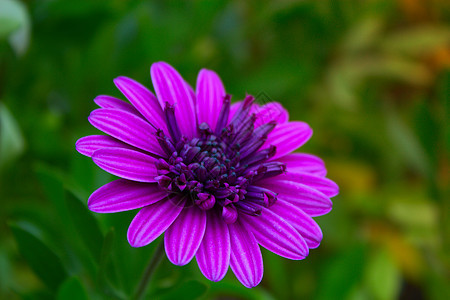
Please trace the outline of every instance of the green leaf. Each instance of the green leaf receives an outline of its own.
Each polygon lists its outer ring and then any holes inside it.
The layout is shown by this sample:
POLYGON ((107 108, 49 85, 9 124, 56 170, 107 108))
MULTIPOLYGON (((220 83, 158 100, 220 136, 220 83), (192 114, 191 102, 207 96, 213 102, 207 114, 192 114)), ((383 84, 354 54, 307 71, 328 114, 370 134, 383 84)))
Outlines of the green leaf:
POLYGON ((11 264, 10 260, 9 260, 6 252, 1 248, 0 249, 0 296, 7 290, 13 278, 12 279, 10 275, 12 271, 11 270, 11 264))
POLYGON ((360 280, 360 279, 363 274, 363 270, 365 257, 365 251, 364 247, 358 246, 352 248, 349 244, 346 251, 341 254, 336 256, 329 262, 325 264, 325 268, 322 271, 322 277, 320 280, 321 286, 326 287, 326 288, 319 287, 318 294, 314 299, 345 299, 360 280))
POLYGON ((37 164, 35 167, 36 172, 46 197, 56 209, 58 214, 60 217, 63 224, 65 224, 64 221, 68 219, 69 215, 66 206, 64 202, 64 188, 62 180, 60 175, 55 171, 42 164, 37 164))
POLYGON ((342 53, 348 55, 353 53, 360 52, 369 48, 374 45, 377 41, 380 35, 383 28, 383 22, 380 18, 376 17, 369 17, 361 20, 357 26, 352 27, 345 37, 342 43, 342 53))
POLYGON ((416 229, 422 232, 423 231, 427 232, 430 239, 432 235, 430 231, 437 227, 438 213, 438 209, 434 203, 430 201, 424 201, 425 196, 414 192, 414 194, 409 195, 404 191, 404 197, 396 196, 395 201, 390 201, 387 207, 387 215, 394 220, 396 224, 400 224, 406 228, 412 229, 416 229))
POLYGON ((382 46, 385 50, 390 52, 410 55, 417 56, 426 54, 440 47, 445 47, 450 41, 450 31, 448 27, 440 26, 420 26, 418 27, 412 28, 391 34, 386 38, 382 44, 382 46))
POLYGON ((29 15, 24 4, 16 0, 2 0, 0 3, 0 38, 3 38, 9 36, 9 41, 12 47, 18 55, 22 55, 28 47, 30 36, 30 22, 29 15))
POLYGON ((23 22, 21 14, 22 9, 21 5, 18 1, 8 0, 2 0, 0 3, 0 39, 5 37, 9 35, 9 34, 23 25, 23 22))
POLYGON ((100 259, 99 268, 97 280, 98 284, 97 285, 101 290, 102 293, 109 296, 110 298, 119 299, 123 299, 127 297, 123 292, 116 289, 118 278, 116 269, 113 261, 111 258, 114 246, 115 232, 113 226, 107 233, 104 239, 100 259))
POLYGON ((66 198, 67 206, 70 212, 70 216, 74 224, 76 229, 80 236, 84 244, 90 252, 94 258, 98 261, 100 260, 103 242, 103 235, 100 229, 98 222, 85 206, 81 202, 72 192, 66 190, 66 198))
POLYGON ((450 286, 448 283, 448 275, 445 268, 441 270, 431 270, 424 280, 426 284, 427 293, 428 299, 439 300, 448 300, 450 293, 450 286))
POLYGON ((367 265, 366 274, 366 283, 374 298, 378 300, 386 300, 397 299, 400 287, 401 280, 399 271, 392 259, 386 251, 379 251, 370 258, 367 265))
POLYGON ((64 281, 67 276, 66 271, 63 266, 60 259, 52 250, 33 234, 15 224, 11 224, 10 227, 18 245, 19 250, 21 254, 28 263, 31 268, 42 281, 52 290, 56 290, 60 284, 64 281))
POLYGON ((182 299, 187 300, 192 300, 197 299, 203 295, 207 290, 208 286, 199 281, 195 280, 190 280, 182 283, 177 286, 171 288, 170 291, 160 295, 154 297, 161 300, 182 299))
POLYGON ((291 281, 290 280, 289 275, 286 268, 286 264, 285 259, 271 252, 263 250, 265 268, 272 270, 268 273, 264 273, 264 279, 268 286, 270 286, 271 292, 279 298, 282 299, 287 299, 290 291, 289 285, 291 281))
POLYGON ((110 260, 114 242, 115 235, 115 231, 114 228, 111 228, 106 235, 104 239, 101 251, 99 267, 99 273, 98 275, 100 280, 102 280, 106 278, 107 269, 107 265, 110 260))
POLYGON ((399 117, 392 108, 386 106, 386 118, 387 132, 391 139, 391 142, 398 155, 398 159, 401 159, 419 172, 424 175, 428 175, 430 170, 430 163, 425 151, 419 142, 417 137, 410 128, 399 117))
POLYGON ((245 287, 241 284, 235 279, 232 281, 226 279, 219 282, 213 282, 209 283, 210 287, 207 292, 204 298, 207 299, 225 299, 229 298, 233 299, 235 298, 253 300, 274 300, 275 298, 270 295, 267 291, 260 287, 256 287, 251 289, 245 287))
MULTIPOLYGON (((24 149, 24 141, 18 125, 14 118, 4 104, 0 102, 0 170, 5 166, 10 163, 22 153, 24 149)), ((1 12, 1 6, 0 9, 1 12)), ((0 26, 1 29, 1 23, 0 26)))
POLYGON ((12 32, 18 28, 20 27, 20 22, 16 19, 6 16, 0 16, 0 38, 3 38, 7 36, 12 32))
POLYGON ((88 297, 86 291, 83 286, 79 279, 76 277, 71 277, 66 280, 61 286, 58 291, 56 300, 88 300, 88 297))
POLYGON ((81 199, 87 198, 88 194, 82 187, 81 188, 75 180, 66 173, 60 170, 42 163, 36 163, 34 168, 43 187, 47 197, 58 210, 63 218, 63 220, 67 220, 68 212, 63 201, 64 197, 64 189, 70 190, 74 195, 81 199))

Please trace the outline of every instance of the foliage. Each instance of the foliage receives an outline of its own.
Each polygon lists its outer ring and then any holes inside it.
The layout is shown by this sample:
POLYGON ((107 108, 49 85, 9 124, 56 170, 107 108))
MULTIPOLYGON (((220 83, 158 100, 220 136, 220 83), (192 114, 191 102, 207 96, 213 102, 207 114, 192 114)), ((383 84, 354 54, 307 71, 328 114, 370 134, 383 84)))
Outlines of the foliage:
POLYGON ((450 34, 448 5, 442 0, 302 1, 174 1, 68 0, 38 1, 0 0, 0 299, 126 299, 132 294, 157 243, 138 249, 130 247, 126 240, 126 231, 134 213, 107 215, 94 214, 87 210, 86 202, 89 194, 112 178, 74 150, 74 144, 78 137, 96 133, 86 119, 95 106, 92 99, 101 93, 120 96, 111 79, 120 75, 132 77, 150 87, 149 70, 151 63, 162 60, 172 63, 194 86, 197 72, 204 67, 217 70, 235 101, 249 92, 256 95, 262 92, 288 108, 292 118, 308 122, 316 133, 303 150, 323 157, 329 170, 329 177, 340 185, 341 191, 330 214, 317 219, 325 234, 322 244, 303 261, 289 261, 264 251, 265 274, 261 285, 251 290, 242 287, 230 272, 223 282, 212 283, 202 277, 194 262, 181 269, 164 260, 156 273, 147 295, 161 299, 301 299, 411 299, 448 299, 450 295, 448 284, 450 237, 448 190, 450 137, 446 125, 449 114, 450 76, 450 34))

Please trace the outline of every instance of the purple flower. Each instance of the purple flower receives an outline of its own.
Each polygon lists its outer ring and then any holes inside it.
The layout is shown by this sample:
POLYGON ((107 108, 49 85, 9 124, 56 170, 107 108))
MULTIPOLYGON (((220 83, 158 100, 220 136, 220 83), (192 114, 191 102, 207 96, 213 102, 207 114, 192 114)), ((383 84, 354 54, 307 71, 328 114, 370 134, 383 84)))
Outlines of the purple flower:
POLYGON ((107 134, 84 137, 77 141, 76 148, 81 154, 91 157, 99 167, 121 178, 109 183, 95 191, 88 200, 89 209, 95 212, 108 213, 139 209, 128 230, 128 241, 134 248, 148 245, 164 232, 164 245, 169 260, 175 265, 185 265, 195 256, 200 270, 209 280, 220 281, 225 275, 229 266, 243 285, 253 287, 259 284, 263 275, 263 263, 259 245, 281 256, 296 260, 304 259, 312 248, 318 247, 322 238, 321 229, 312 218, 328 213, 333 205, 329 198, 338 194, 338 185, 325 177, 326 171, 323 161, 314 155, 292 152, 303 145, 312 135, 312 129, 304 122, 288 121, 288 113, 279 103, 273 102, 261 106, 255 103, 255 97, 248 95, 242 101, 232 104, 216 72, 204 69, 198 74, 196 92, 168 63, 158 62, 151 66, 151 76, 156 96, 142 85, 127 77, 118 77, 113 82, 132 104, 109 96, 98 96, 94 101, 101 107, 90 114, 89 121, 93 126, 107 134))

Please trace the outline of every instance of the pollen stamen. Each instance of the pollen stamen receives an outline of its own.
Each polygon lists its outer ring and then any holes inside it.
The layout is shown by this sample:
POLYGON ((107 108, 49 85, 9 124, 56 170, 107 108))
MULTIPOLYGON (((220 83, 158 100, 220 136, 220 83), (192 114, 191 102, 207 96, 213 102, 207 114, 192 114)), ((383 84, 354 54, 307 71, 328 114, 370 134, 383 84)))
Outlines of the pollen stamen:
POLYGON ((239 213, 254 216, 260 215, 263 207, 268 207, 276 202, 276 194, 270 191, 253 185, 258 180, 278 175, 285 172, 285 164, 278 162, 268 162, 274 155, 277 149, 273 146, 262 150, 258 150, 264 143, 268 135, 277 124, 273 121, 255 128, 256 114, 250 112, 255 99, 251 95, 245 98, 232 119, 230 124, 226 125, 229 117, 231 96, 227 95, 224 100, 215 131, 212 131, 207 123, 202 123, 198 125, 199 136, 189 140, 181 134, 175 116, 174 107, 167 103, 164 111, 170 138, 159 129, 156 134, 161 147, 169 154, 167 159, 159 159, 157 166, 159 175, 155 178, 161 188, 165 189, 171 194, 178 194, 187 195, 190 202, 203 210, 218 209, 226 223, 233 223, 237 220, 239 213))

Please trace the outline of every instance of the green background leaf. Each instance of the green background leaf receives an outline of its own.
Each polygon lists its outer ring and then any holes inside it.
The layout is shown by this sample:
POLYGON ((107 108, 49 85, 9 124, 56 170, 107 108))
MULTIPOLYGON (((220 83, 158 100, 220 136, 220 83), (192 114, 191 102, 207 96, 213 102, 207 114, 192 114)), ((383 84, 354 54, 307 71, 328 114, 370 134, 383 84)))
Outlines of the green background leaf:
POLYGON ((78 278, 74 277, 69 277, 71 278, 66 279, 59 289, 57 295, 57 299, 60 300, 87 300, 89 299, 85 290, 82 284, 78 278))
POLYGON ((0 102, 0 173, 4 167, 5 168, 6 164, 9 164, 17 158, 24 150, 25 143, 21 133, 18 125, 16 121, 3 103, 0 102))
POLYGON ((30 232, 22 228, 17 225, 11 224, 10 227, 18 245, 19 250, 22 256, 24 257, 38 277, 50 288, 54 290, 62 283, 67 276, 67 274, 58 256, 46 245, 43 242, 30 232))
POLYGON ((103 235, 99 227, 97 222, 92 213, 88 211, 84 204, 82 204, 80 200, 70 192, 66 192, 66 196, 67 206, 70 212, 70 216, 73 222, 76 229, 80 235, 83 241, 86 248, 88 248, 93 257, 98 261, 99 261, 103 243, 103 235))

